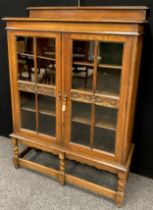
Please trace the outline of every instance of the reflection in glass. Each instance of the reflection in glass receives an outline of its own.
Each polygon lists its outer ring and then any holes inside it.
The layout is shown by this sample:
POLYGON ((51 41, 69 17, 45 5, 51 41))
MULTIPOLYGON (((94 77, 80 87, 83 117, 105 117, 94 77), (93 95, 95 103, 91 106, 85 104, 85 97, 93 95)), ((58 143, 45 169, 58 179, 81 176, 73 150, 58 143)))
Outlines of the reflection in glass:
POLYGON ((72 104, 72 117, 71 136, 71 141, 76 143, 84 145, 89 146, 90 138, 90 130, 91 106, 90 104, 82 103, 73 101, 72 104))
POLYGON ((38 81, 39 83, 55 85, 56 77, 56 67, 55 50, 55 39, 51 38, 37 38, 37 75, 38 81))
POLYGON ((79 89, 90 90, 92 89, 93 77, 93 72, 94 54, 94 41, 80 41, 77 40, 73 41, 73 58, 72 77, 72 88, 75 89, 79 89))
POLYGON ((41 95, 38 96, 38 101, 39 119, 39 132, 48 135, 55 136, 56 134, 56 113, 55 115, 56 109, 56 102, 54 97, 47 96, 41 95))
POLYGON ((35 101, 35 95, 33 93, 21 92, 20 91, 20 96, 21 112, 21 127, 26 129, 36 131, 36 118, 35 101))
POLYGON ((99 62, 97 70, 97 74, 96 91, 97 93, 112 94, 117 95, 119 94, 120 86, 120 81, 122 65, 122 61, 123 45, 122 43, 116 43, 100 42, 99 47, 99 54, 98 59, 99 57, 99 62))
POLYGON ((33 38, 29 37, 17 37, 16 40, 17 54, 18 72, 18 78, 19 80, 34 81, 34 63, 33 46, 33 38))

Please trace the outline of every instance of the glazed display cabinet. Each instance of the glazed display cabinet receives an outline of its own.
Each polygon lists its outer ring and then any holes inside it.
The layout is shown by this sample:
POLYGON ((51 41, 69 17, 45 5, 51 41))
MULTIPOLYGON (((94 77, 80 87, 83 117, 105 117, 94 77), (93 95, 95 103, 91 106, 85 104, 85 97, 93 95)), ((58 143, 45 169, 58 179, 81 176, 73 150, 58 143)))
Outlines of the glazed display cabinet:
POLYGON ((11 86, 13 119, 14 131, 11 135, 14 147, 14 152, 13 161, 16 168, 21 166, 36 170, 52 176, 58 179, 62 184, 69 183, 87 189, 115 200, 117 206, 121 206, 123 202, 125 186, 127 179, 132 155, 134 147, 132 143, 132 130, 133 126, 136 96, 144 28, 147 17, 146 13, 147 7, 86 7, 78 8, 74 7, 64 8, 37 7, 35 8, 29 8, 29 18, 4 18, 7 22, 7 28, 11 86), (43 153, 47 156, 48 165, 35 159, 40 160, 43 153))

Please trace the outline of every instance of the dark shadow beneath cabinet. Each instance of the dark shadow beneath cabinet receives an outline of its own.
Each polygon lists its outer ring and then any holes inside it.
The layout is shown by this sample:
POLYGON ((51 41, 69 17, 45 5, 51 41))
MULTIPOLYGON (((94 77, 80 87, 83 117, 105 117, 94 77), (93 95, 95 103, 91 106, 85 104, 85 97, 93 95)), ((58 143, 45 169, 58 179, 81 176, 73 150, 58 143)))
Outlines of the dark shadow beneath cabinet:
MULTIPOLYGON (((71 160, 65 159, 65 174, 68 174, 85 180, 96 184, 99 185, 115 190, 117 189, 117 176, 114 174, 101 170, 97 169, 94 167, 79 163, 73 160, 71 160)), ((59 170, 59 160, 58 156, 50 153, 44 152, 40 150, 38 150, 32 149, 24 158, 27 160, 43 165, 47 167, 50 167, 54 169, 59 170)))

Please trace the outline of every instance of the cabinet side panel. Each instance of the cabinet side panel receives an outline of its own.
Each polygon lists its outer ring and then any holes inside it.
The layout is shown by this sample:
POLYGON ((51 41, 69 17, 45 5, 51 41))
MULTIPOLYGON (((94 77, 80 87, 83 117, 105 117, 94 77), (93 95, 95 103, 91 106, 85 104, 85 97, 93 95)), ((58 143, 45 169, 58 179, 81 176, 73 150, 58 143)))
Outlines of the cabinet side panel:
POLYGON ((124 156, 125 150, 123 149, 126 141, 125 131, 127 120, 127 106, 128 98, 129 80, 129 76, 131 68, 130 69, 131 61, 131 52, 133 44, 133 40, 131 36, 129 37, 125 37, 124 49, 123 56, 122 73, 121 77, 120 94, 120 100, 119 104, 118 121, 117 132, 116 151, 116 155, 119 162, 123 163, 124 156))
POLYGON ((127 158, 130 148, 132 140, 133 129, 134 121, 134 117, 136 101, 137 90, 139 74, 140 64, 141 59, 142 43, 142 36, 138 37, 134 37, 133 40, 133 49, 131 55, 131 68, 129 78, 129 86, 127 102, 127 115, 126 119, 125 136, 125 142, 124 146, 123 151, 125 151, 123 161, 125 162, 127 158))

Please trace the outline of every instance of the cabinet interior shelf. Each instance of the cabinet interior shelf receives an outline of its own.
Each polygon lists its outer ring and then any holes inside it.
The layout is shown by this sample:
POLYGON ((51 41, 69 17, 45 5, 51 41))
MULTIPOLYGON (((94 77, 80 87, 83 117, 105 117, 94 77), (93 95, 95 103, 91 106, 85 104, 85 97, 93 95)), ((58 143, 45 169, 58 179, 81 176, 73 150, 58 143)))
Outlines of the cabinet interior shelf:
MULTIPOLYGON (((47 60, 51 61, 55 61, 55 59, 53 58, 48 57, 44 56, 37 55, 36 58, 47 60)), ((19 53, 17 54, 24 57, 28 57, 28 59, 34 58, 34 55, 33 54, 23 53, 19 53)))
MULTIPOLYGON (((101 128, 113 131, 116 131, 116 127, 114 122, 109 121, 105 120, 98 120, 96 121, 94 126, 98 128, 101 128)), ((81 116, 72 116, 72 122, 81 123, 79 124, 89 125, 90 127, 91 123, 90 118, 89 118, 82 114, 84 113, 82 111, 81 116)), ((56 116, 55 110, 51 110, 51 109, 49 110, 44 108, 40 108, 42 109, 39 109, 39 113, 42 114, 43 114, 54 117, 56 116)), ((36 114, 36 111, 34 107, 29 106, 25 106, 20 109, 26 111, 35 112, 36 114)))
MULTIPOLYGON (((108 129, 106 130, 116 131, 116 128, 113 122, 107 122, 104 120, 105 121, 101 120, 100 121, 96 121, 94 125, 95 127, 99 128, 108 129)), ((83 117, 74 116, 73 118, 72 116, 72 121, 78 123, 85 124, 83 125, 88 125, 90 126, 91 124, 90 119, 85 118, 82 116, 83 117)))
MULTIPOLYGON (((41 110, 39 110, 39 113, 51 116, 54 116, 55 118, 56 114, 55 111, 49 110, 48 110, 41 108, 41 110)), ((24 107, 20 108, 25 111, 35 112, 37 111, 33 108, 29 106, 24 107)))
MULTIPOLYGON (((117 69, 121 70, 122 68, 123 67, 119 65, 107 64, 98 64, 98 67, 101 68, 117 69)), ((88 67, 93 67, 94 65, 94 64, 90 62, 78 61, 74 61, 73 63, 74 65, 78 65, 88 67)))

